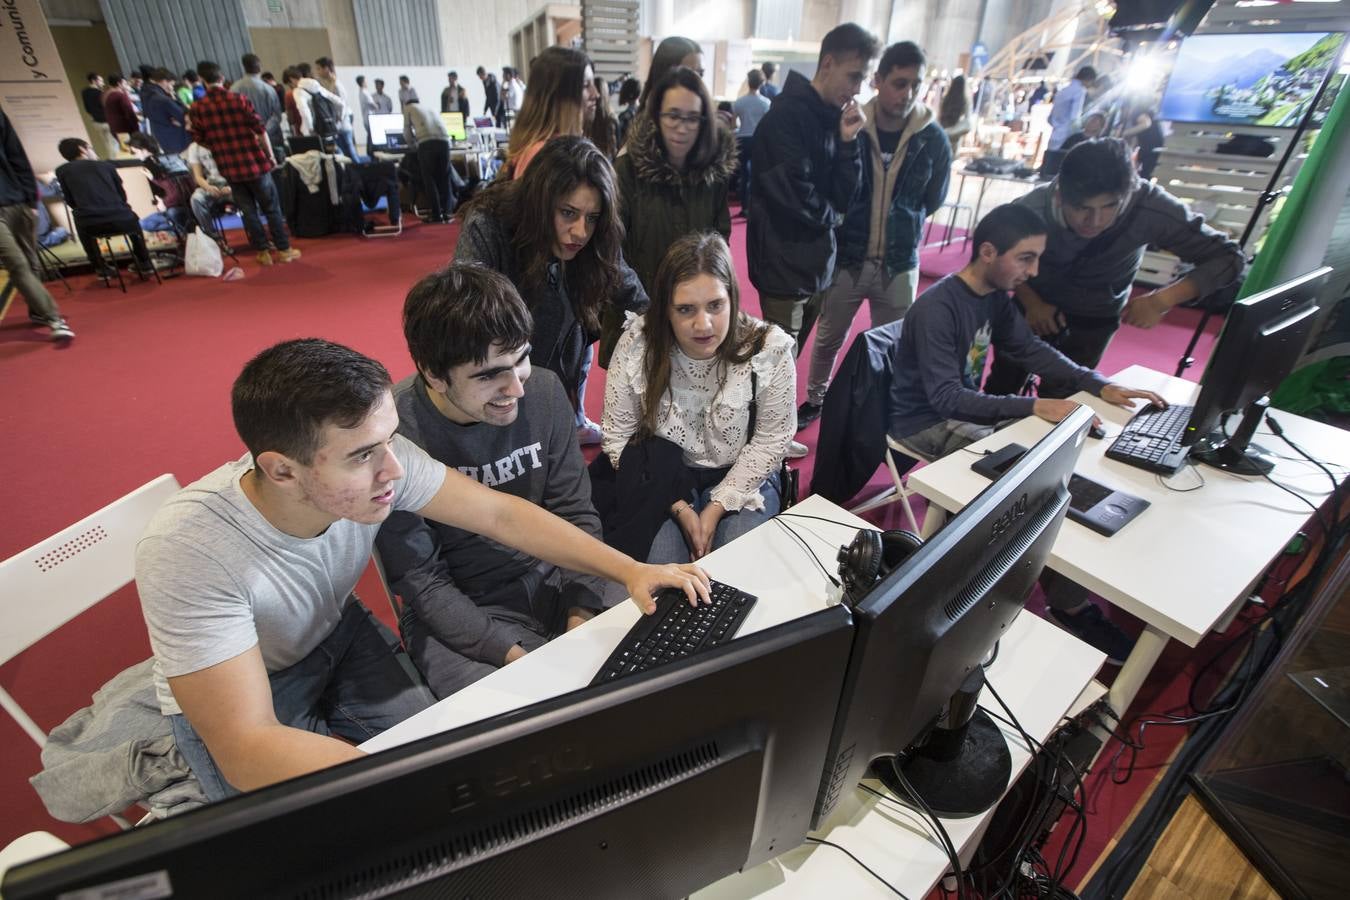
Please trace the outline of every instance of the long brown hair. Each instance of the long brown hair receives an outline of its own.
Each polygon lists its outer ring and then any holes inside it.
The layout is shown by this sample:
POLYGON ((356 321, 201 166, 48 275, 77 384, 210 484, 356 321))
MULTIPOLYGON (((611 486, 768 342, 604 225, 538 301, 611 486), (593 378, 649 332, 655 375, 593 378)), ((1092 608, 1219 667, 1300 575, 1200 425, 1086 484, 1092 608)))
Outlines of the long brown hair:
POLYGON ((569 48, 551 45, 534 59, 530 67, 529 87, 511 130, 507 165, 514 171, 514 162, 523 151, 535 143, 560 135, 582 135, 585 127, 583 101, 586 69, 592 65, 585 53, 569 48))
POLYGON ((653 89, 665 76, 670 70, 683 64, 683 60, 689 55, 702 52, 701 44, 691 39, 677 36, 669 36, 662 40, 655 50, 648 74, 648 78, 643 88, 639 101, 641 106, 646 106, 653 89))
POLYGON ((686 234, 671 244, 657 271, 644 323, 646 346, 643 364, 646 377, 641 429, 644 435, 654 434, 658 425, 657 416, 662 395, 670 391, 671 356, 676 344, 670 317, 676 287, 700 275, 710 275, 722 283, 728 295, 730 325, 727 336, 716 350, 719 366, 719 381, 724 381, 729 365, 746 363, 763 348, 769 326, 741 312, 738 286, 730 250, 724 239, 716 232, 686 234))
POLYGON ((617 144, 618 122, 612 111, 609 98, 609 88, 603 77, 597 76, 592 80, 597 93, 597 99, 594 115, 586 125, 585 135, 609 158, 613 159, 618 149, 617 144))
POLYGON ((547 141, 521 178, 495 183, 467 205, 463 214, 466 223, 479 213, 494 217, 510 238, 520 276, 519 290, 528 302, 535 302, 547 280, 549 264, 553 261, 556 240, 555 215, 562 200, 582 185, 589 185, 599 193, 601 207, 593 235, 579 254, 563 267, 568 296, 575 305, 578 317, 592 334, 599 332, 601 312, 622 284, 618 266, 625 231, 618 210, 619 199, 613 165, 588 139, 574 135, 563 135, 547 141))
POLYGON ((957 75, 951 82, 940 103, 938 120, 941 127, 950 128, 969 112, 970 106, 966 91, 966 82, 963 75, 957 75))

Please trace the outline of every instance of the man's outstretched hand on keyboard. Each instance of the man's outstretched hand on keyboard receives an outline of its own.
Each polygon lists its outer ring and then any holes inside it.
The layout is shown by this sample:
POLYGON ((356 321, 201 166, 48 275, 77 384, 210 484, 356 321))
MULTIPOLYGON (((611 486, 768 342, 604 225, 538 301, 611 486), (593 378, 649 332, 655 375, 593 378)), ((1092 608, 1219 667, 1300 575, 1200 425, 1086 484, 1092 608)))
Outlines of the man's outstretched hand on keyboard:
POLYGON ((1119 407, 1132 410, 1134 407, 1131 401, 1137 399, 1144 399, 1160 408, 1165 408, 1169 405, 1160 395, 1151 391, 1135 389, 1111 383, 1104 386, 1099 395, 1104 400, 1119 407))
POLYGON ((709 602, 710 581, 708 576, 701 567, 692 563, 657 565, 634 562, 624 583, 632 600, 644 614, 651 614, 657 609, 652 594, 663 588, 673 588, 683 591, 692 606, 709 602))

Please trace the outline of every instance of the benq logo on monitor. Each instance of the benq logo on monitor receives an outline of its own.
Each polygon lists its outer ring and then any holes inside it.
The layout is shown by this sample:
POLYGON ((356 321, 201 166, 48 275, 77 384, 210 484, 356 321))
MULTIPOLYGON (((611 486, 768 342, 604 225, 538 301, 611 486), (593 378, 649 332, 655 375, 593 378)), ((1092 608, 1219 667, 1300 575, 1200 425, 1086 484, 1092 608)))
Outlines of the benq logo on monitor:
POLYGON ((585 746, 564 745, 547 754, 538 754, 523 758, 504 761, 494 768, 489 768, 472 780, 452 782, 449 786, 451 812, 465 811, 486 801, 498 800, 523 789, 542 784, 562 775, 583 772, 591 768, 593 762, 585 746))
POLYGON ((994 520, 991 527, 991 534, 989 543, 997 542, 1018 520, 1025 516, 1028 506, 1028 496, 1024 492, 1007 511, 994 520))

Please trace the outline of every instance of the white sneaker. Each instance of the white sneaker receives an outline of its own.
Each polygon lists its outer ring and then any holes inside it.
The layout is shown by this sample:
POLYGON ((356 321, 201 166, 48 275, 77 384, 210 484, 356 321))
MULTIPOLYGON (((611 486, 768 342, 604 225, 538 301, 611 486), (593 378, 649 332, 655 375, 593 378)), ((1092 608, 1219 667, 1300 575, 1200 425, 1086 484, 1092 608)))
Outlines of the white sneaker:
POLYGON ((54 341, 66 341, 74 338, 75 334, 63 318, 58 318, 47 321, 51 330, 50 335, 50 339, 54 341))
POLYGON ((806 445, 793 439, 789 446, 786 455, 790 459, 799 459, 805 457, 810 451, 806 445))
POLYGON ((603 432, 600 426, 596 423, 588 419, 586 419, 584 424, 577 428, 578 441, 581 446, 597 445, 601 443, 603 439, 603 432))

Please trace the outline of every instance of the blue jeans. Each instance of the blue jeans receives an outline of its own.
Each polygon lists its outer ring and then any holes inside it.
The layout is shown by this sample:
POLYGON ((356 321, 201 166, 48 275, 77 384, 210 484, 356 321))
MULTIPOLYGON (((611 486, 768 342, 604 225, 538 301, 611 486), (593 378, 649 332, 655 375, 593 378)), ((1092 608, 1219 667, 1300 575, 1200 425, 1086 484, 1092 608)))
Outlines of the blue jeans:
POLYGON ((584 405, 584 400, 587 381, 593 360, 595 344, 591 344, 587 348, 582 362, 580 378, 577 391, 577 397, 578 407, 575 414, 575 423, 578 428, 584 427, 589 422, 584 405))
POLYGON ((266 216, 273 243, 277 249, 283 251, 289 249, 290 243, 285 221, 280 209, 279 197, 272 175, 266 174, 252 182, 232 182, 230 186, 233 200, 243 220, 245 229, 253 249, 260 252, 269 249, 268 238, 259 216, 260 210, 266 216))
MULTIPOLYGON (((352 599, 333 632, 301 661, 269 675, 275 714, 279 723, 326 736, 337 736, 359 744, 435 703, 427 687, 413 681, 396 656, 397 638, 358 601, 352 599)), ((224 778, 203 741, 182 714, 169 716, 177 745, 212 803, 240 793, 224 778)))
POLYGON ((173 232, 181 229, 182 220, 181 215, 174 215, 183 213, 181 209, 172 209, 167 212, 157 211, 141 219, 140 224, 143 232, 173 232))
MULTIPOLYGON (((780 511, 781 501, 777 473, 761 484, 760 491, 765 507, 759 511, 745 509, 724 514, 718 523, 710 550, 721 546, 746 533, 769 520, 780 511)), ((691 553, 680 526, 673 519, 665 522, 655 537, 648 555, 647 562, 657 564, 691 562, 691 553)), ((710 501, 713 485, 686 497, 697 513, 701 513, 710 501)))
POLYGON ((193 216, 198 226, 206 235, 214 240, 218 240, 220 236, 215 229, 215 216, 224 210, 226 199, 213 196, 204 189, 199 188, 191 195, 190 204, 193 216))
POLYGON ((338 151, 353 161, 358 163, 363 161, 363 158, 357 154, 352 131, 343 129, 338 131, 335 139, 338 151))

